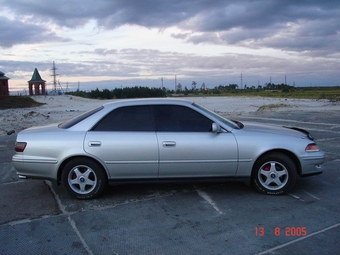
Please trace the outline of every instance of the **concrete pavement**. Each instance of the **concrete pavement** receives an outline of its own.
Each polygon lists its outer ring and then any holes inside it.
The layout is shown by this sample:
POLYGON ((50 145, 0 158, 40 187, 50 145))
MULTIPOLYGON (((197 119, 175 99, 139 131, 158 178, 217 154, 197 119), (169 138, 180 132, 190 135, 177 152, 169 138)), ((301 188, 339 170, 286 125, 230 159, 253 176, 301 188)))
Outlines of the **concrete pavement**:
POLYGON ((258 115, 238 116, 233 119, 298 126, 310 130, 320 146, 326 152, 327 158, 323 174, 306 178, 299 179, 295 189, 287 195, 277 197, 262 195, 241 183, 159 184, 124 185, 109 187, 103 197, 93 200, 81 201, 71 198, 63 189, 49 182, 40 180, 18 180, 10 161, 13 154, 15 135, 0 138, 0 254, 335 254, 340 252, 338 241, 340 237, 340 191, 339 187, 340 143, 340 119, 337 113, 267 113, 258 115))

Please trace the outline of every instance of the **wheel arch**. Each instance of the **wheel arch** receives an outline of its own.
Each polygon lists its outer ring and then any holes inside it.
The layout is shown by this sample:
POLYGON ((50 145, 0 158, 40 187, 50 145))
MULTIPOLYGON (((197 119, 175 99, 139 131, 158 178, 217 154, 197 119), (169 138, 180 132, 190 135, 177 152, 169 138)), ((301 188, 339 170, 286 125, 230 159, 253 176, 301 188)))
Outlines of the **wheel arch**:
POLYGON ((77 155, 64 159, 64 160, 59 166, 57 176, 57 184, 60 185, 61 183, 61 178, 63 169, 67 163, 71 161, 72 160, 80 158, 88 159, 92 160, 100 165, 106 174, 107 178, 108 181, 109 179, 109 177, 108 172, 105 166, 100 161, 95 158, 89 156, 83 155, 77 155))
POLYGON ((297 169, 297 174, 300 175, 301 175, 302 169, 301 164, 298 158, 295 154, 288 150, 282 149, 275 149, 267 151, 262 154, 255 160, 252 168, 252 172, 251 176, 253 175, 254 167, 257 163, 260 160, 264 157, 269 154, 276 153, 281 153, 287 155, 294 163, 297 169))

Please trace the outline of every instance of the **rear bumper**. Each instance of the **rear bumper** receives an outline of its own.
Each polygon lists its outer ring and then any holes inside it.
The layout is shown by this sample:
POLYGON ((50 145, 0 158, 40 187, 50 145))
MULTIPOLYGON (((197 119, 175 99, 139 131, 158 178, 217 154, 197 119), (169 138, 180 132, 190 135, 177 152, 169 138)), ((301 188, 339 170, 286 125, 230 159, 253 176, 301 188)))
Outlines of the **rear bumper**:
POLYGON ((42 158, 32 159, 33 158, 27 159, 23 158, 22 155, 14 155, 12 158, 12 163, 14 167, 17 171, 17 175, 22 179, 32 178, 33 179, 57 180, 57 160, 53 159, 40 159, 42 158))

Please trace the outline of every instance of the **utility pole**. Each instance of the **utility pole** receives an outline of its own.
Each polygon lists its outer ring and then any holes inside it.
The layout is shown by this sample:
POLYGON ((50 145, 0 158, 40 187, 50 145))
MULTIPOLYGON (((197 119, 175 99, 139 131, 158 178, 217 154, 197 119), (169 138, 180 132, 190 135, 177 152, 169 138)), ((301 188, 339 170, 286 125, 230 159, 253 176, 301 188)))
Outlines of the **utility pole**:
POLYGON ((161 78, 162 86, 162 91, 163 89, 163 77, 161 78))
POLYGON ((58 92, 58 94, 61 93, 65 93, 65 92, 62 87, 58 79, 58 83, 60 88, 60 92, 58 92))
POLYGON ((243 76, 241 72, 241 89, 243 89, 243 76))
POLYGON ((57 93, 57 81, 56 77, 60 74, 56 74, 57 67, 56 69, 55 64, 55 63, 53 60, 53 66, 51 70, 52 70, 52 75, 51 75, 53 78, 53 85, 52 94, 56 95, 57 93))
POLYGON ((177 78, 175 74, 175 92, 176 94, 177 84, 177 78))

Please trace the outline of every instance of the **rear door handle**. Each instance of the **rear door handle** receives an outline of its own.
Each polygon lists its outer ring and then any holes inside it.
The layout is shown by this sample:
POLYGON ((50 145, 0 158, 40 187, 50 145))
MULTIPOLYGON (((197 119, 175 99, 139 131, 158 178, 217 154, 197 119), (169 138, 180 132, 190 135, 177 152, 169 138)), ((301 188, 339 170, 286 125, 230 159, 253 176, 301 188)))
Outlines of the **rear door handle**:
POLYGON ((163 144, 163 147, 175 147, 176 146, 176 142, 172 141, 165 141, 161 144, 163 144))
POLYGON ((88 143, 90 147, 100 147, 101 146, 101 142, 99 141, 91 141, 88 143))

